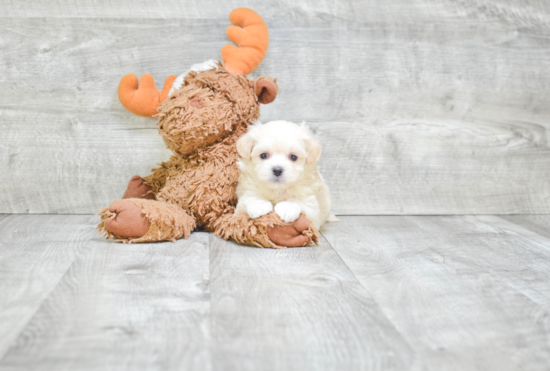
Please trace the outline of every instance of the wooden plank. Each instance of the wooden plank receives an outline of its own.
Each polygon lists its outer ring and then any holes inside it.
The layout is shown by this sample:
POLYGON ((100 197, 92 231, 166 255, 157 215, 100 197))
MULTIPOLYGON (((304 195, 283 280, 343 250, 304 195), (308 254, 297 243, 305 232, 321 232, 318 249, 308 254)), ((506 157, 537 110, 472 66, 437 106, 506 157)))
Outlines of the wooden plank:
MULTIPOLYGON (((304 1, 298 3, 287 0, 276 2, 264 2, 257 0, 227 0, 204 3, 199 1, 182 1, 169 0, 158 3, 153 3, 141 0, 133 2, 127 1, 96 0, 92 2, 81 4, 62 0, 49 2, 43 1, 37 1, 32 8, 26 8, 17 3, 10 3, 5 8, 0 17, 15 17, 88 18, 102 18, 179 19, 214 19, 226 21, 230 12, 237 7, 248 7, 255 10, 267 19, 271 18, 284 17, 290 18, 331 16, 356 17, 358 10, 361 14, 368 15, 374 12, 378 14, 384 13, 384 9, 374 8, 369 12, 361 3, 337 5, 330 1, 304 1)), ((403 0, 400 5, 411 10, 415 9, 403 0)))
POLYGON ((488 254, 488 259, 486 265, 487 270, 521 292, 525 295, 550 310, 550 236, 548 232, 544 235, 534 232, 515 223, 510 222, 498 216, 476 216, 477 221, 482 222, 504 237, 505 243, 494 249, 490 249, 492 254, 499 254, 497 259, 488 254), (515 268, 510 268, 511 264, 515 268))
POLYGON ((211 266, 212 326, 214 369, 234 370, 400 370, 413 367, 417 362, 408 345, 381 313, 376 303, 364 289, 334 251, 323 239, 317 247, 280 250, 270 250, 245 247, 211 237, 211 266))
MULTIPOLYGON (((550 32, 543 26, 545 13, 530 11, 540 5, 517 6, 504 1, 477 15, 474 2, 460 10, 448 4, 435 7, 439 15, 428 24, 418 23, 419 9, 409 18, 352 21, 341 14, 337 5, 323 17, 306 2, 302 5, 281 5, 280 11, 294 16, 274 18, 270 23, 271 37, 270 52, 255 74, 279 77, 281 92, 276 102, 263 108, 262 121, 281 119, 310 122, 325 148, 321 166, 334 195, 334 211, 339 214, 409 214, 550 213, 550 169, 546 134, 549 127, 550 76, 544 72, 550 69, 550 32)), ((187 19, 148 19, 4 18, 0 25, 0 83, 0 129, 5 139, 0 144, 0 164, 10 182, 0 183, 0 212, 37 213, 91 213, 121 195, 129 178, 135 174, 142 174, 169 155, 155 129, 154 121, 133 116, 122 109, 115 96, 119 78, 127 72, 152 73, 159 82, 168 75, 181 73, 191 64, 219 56, 227 23, 191 17, 187 19)), ((341 6, 348 15, 355 6, 360 14, 372 7, 379 13, 391 14, 395 7, 368 6, 362 3, 341 6)))
POLYGON ((195 233, 187 240, 169 243, 125 245, 106 241, 96 236, 88 245, 86 253, 78 258, 64 276, 53 292, 47 298, 1 361, 0 369, 65 370, 211 370, 209 349, 210 331, 209 319, 210 309, 208 254, 208 234, 195 233))
POLYGON ((23 3, 4 1, 3 8, 0 17, 47 17, 60 18, 64 17, 97 18, 141 18, 164 19, 178 18, 221 19, 225 20, 232 9, 245 6, 254 9, 267 19, 284 17, 292 20, 304 17, 326 19, 331 17, 356 21, 360 20, 374 22, 382 20, 393 21, 414 19, 420 21, 431 21, 438 16, 452 19, 458 16, 467 16, 487 21, 498 21, 523 24, 527 26, 538 26, 547 24, 550 17, 549 3, 536 0, 524 0, 520 2, 512 0, 494 0, 487 2, 468 0, 458 2, 444 1, 436 3, 424 0, 412 2, 405 0, 395 0, 390 3, 375 1, 352 1, 335 3, 329 0, 304 0, 299 2, 288 0, 282 0, 275 2, 267 2, 259 0, 234 0, 212 1, 207 3, 189 0, 184 2, 173 0, 168 0, 158 3, 141 0, 129 1, 96 0, 92 2, 80 3, 64 0, 49 1, 45 0, 34 1, 32 7, 25 7, 23 3))
POLYGON ((427 369, 440 370, 517 370, 521 369, 546 370, 550 361, 550 329, 546 320, 550 308, 546 304, 540 305, 512 284, 525 282, 528 276, 540 289, 544 281, 550 287, 549 262, 534 253, 538 246, 527 239, 506 234, 474 217, 350 217, 341 217, 341 222, 327 225, 323 234, 346 264, 423 361, 427 369))
POLYGON ((97 218, 87 215, 62 216, 48 215, 2 215, 0 225, 0 334, 0 358, 4 355, 17 337, 31 319, 74 261, 84 250, 87 242, 95 234, 90 224, 97 218))
POLYGON ((18 112, 5 113, 0 125, 7 140, 0 144, 3 168, 10 182, 0 182, 0 209, 20 213, 95 213, 102 207, 108 206, 113 200, 121 198, 132 175, 139 174, 146 175, 156 164, 168 159, 170 155, 156 129, 154 123, 141 120, 120 125, 124 120, 117 120, 115 114, 96 112, 83 112, 29 112, 21 116, 18 112), (17 124, 22 118, 26 129, 17 124), (38 128, 32 123, 41 123, 38 128))
MULTIPOLYGON (((421 228, 437 236, 442 246, 454 246, 451 252, 441 250, 445 256, 452 259, 451 263, 456 270, 460 270, 468 266, 474 266, 484 270, 494 277, 514 288, 535 302, 549 309, 550 305, 550 238, 539 235, 507 221, 497 216, 466 216, 459 218, 464 221, 459 232, 457 232, 455 218, 433 218, 429 223, 419 224, 421 228)), ((424 219, 418 219, 419 223, 423 223, 424 219)))
POLYGON ((194 233, 189 239, 171 243, 121 245, 94 236, 95 215, 0 215, 0 370, 200 369, 247 370, 277 369, 410 370, 546 370, 550 360, 550 289, 550 235, 537 233, 548 221, 549 216, 341 217, 341 222, 326 224, 320 247, 281 250, 259 249, 235 245, 204 233, 194 233))
POLYGON ((545 237, 550 239, 550 215, 502 215, 501 218, 518 225, 537 234, 545 237))
MULTIPOLYGON (((444 118, 468 121, 485 120, 505 120, 547 125, 549 113, 545 105, 550 78, 540 69, 550 65, 546 56, 550 48, 548 29, 544 28, 531 32, 520 33, 506 25, 465 18, 458 22, 435 18, 429 28, 410 22, 395 24, 305 19, 293 22, 281 18, 270 25, 271 35, 270 48, 264 61, 254 74, 278 77, 281 89, 275 104, 265 106, 264 113, 268 119, 281 119, 317 121, 344 121, 371 120, 444 118)), ((0 92, 2 107, 30 107, 43 110, 92 109, 125 111, 116 100, 116 89, 121 76, 127 73, 152 73, 160 84, 167 75, 183 73, 194 63, 220 57, 220 49, 227 41, 224 33, 227 23, 209 20, 170 20, 96 19, 6 18, 0 26, 2 83, 7 87, 0 92), (160 39, 158 35, 177 35, 160 39)))
POLYGON ((462 214, 549 212, 550 208, 550 149, 545 145, 546 133, 544 128, 504 121, 500 123, 435 120, 397 120, 384 123, 327 123, 311 125, 323 146, 320 168, 330 187, 334 213, 355 215, 462 214))
MULTIPOLYGON (((333 211, 339 214, 400 214, 499 213, 544 212, 550 210, 550 152, 544 145, 544 131, 536 129, 524 137, 517 133, 528 128, 520 124, 468 124, 461 122, 414 122, 391 122, 384 124, 352 123, 311 123, 324 148, 320 166, 332 193, 333 211)), ((0 182, 0 210, 7 212, 29 213, 93 213, 122 195, 131 176, 137 174, 145 175, 158 163, 169 158, 169 153, 152 123, 143 120, 124 122, 124 115, 95 112, 35 113, 5 112, 0 126, 8 141, 2 143, 2 163, 8 182, 0 182), (50 129, 36 131, 35 122, 47 122, 50 129)))

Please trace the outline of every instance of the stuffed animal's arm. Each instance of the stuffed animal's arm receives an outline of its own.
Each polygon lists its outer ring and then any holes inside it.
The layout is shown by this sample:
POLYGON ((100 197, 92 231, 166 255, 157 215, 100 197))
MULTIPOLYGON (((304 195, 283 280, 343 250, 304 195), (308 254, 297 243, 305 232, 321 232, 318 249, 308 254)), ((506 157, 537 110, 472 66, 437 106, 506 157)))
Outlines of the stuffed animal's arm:
POLYGON ((217 236, 224 239, 231 239, 241 244, 260 247, 279 248, 304 246, 318 243, 318 232, 307 219, 303 214, 299 219, 292 223, 285 223, 273 212, 256 219, 251 219, 246 213, 230 213, 222 215, 207 226, 207 230, 212 232, 217 236))
POLYGON ((155 195, 159 193, 161 189, 165 186, 168 173, 168 169, 163 162, 160 167, 152 170, 152 174, 149 175, 144 178, 144 182, 152 188, 152 191, 155 195))

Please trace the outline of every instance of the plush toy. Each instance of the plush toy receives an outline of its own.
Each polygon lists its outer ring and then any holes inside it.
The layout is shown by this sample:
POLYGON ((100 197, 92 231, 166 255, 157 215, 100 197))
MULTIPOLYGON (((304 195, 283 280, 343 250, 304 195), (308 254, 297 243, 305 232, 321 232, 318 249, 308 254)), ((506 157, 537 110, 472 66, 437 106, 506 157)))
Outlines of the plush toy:
POLYGON ((278 87, 275 79, 263 77, 252 80, 245 77, 260 64, 268 48, 269 38, 267 26, 261 17, 251 9, 239 8, 231 13, 229 19, 235 26, 228 26, 227 35, 238 47, 226 44, 221 51, 224 63, 211 61, 192 67, 191 71, 179 77, 171 76, 167 78, 161 92, 157 89, 151 75, 143 75, 139 84, 136 75, 125 75, 119 85, 119 98, 124 107, 137 115, 158 117, 159 132, 174 155, 144 178, 133 176, 123 197, 102 210, 98 230, 109 238, 123 242, 174 241, 182 237, 187 238, 194 229, 209 231, 224 239, 232 239, 242 244, 264 247, 304 246, 317 243, 318 233, 304 215, 291 224, 284 223, 274 212, 254 220, 243 214, 235 214, 236 190, 238 175, 236 141, 259 116, 259 103, 268 104, 276 98, 278 87))

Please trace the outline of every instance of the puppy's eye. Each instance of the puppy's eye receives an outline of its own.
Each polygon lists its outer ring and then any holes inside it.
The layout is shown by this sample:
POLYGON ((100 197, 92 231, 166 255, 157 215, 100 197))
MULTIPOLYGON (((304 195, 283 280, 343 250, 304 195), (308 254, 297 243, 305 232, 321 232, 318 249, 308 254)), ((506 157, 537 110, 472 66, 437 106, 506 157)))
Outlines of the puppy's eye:
POLYGON ((289 156, 290 160, 295 161, 297 161, 298 157, 295 155, 291 155, 289 156))
POLYGON ((260 158, 262 159, 266 159, 270 156, 266 153, 262 153, 261 155, 260 153, 260 158))

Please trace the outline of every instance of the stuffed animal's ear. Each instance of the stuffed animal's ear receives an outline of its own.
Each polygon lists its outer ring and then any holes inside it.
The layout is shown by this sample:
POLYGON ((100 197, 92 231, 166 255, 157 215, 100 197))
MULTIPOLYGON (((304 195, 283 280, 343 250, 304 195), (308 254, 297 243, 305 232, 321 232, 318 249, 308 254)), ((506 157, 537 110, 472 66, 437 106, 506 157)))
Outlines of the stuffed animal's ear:
POLYGON ((275 79, 268 77, 259 77, 254 81, 254 85, 255 93, 258 97, 258 101, 261 103, 266 104, 270 103, 274 101, 278 93, 279 88, 275 79))
POLYGON ((249 159, 251 156, 252 151, 256 142, 255 140, 250 133, 247 133, 242 136, 238 139, 236 144, 237 148, 237 150, 240 156, 245 159, 249 159))
POLYGON ((305 143, 307 151, 307 155, 306 162, 310 164, 316 163, 319 159, 321 154, 322 149, 320 144, 314 137, 310 136, 309 136, 305 139, 305 143))

